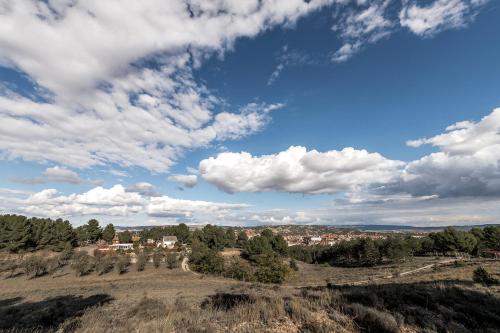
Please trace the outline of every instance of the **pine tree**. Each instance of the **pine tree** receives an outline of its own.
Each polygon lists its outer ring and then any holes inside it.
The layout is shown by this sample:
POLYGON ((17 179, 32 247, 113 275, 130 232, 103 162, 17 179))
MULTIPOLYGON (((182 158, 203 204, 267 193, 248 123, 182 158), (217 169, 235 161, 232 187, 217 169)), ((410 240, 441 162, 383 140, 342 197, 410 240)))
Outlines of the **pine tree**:
POLYGON ((113 241, 112 240, 115 234, 115 229, 113 225, 114 224, 108 224, 104 229, 102 233, 102 237, 105 241, 109 243, 113 241))

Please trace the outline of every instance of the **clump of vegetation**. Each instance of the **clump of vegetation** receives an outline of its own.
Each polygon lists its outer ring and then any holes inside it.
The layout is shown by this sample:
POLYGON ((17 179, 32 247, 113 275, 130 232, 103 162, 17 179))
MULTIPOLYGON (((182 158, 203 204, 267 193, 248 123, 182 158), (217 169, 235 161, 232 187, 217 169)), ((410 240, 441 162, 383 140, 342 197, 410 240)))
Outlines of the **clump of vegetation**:
POLYGON ((114 266, 114 258, 109 255, 105 255, 96 260, 95 265, 95 270, 98 275, 102 275, 107 273, 113 270, 114 266))
POLYGON ((117 260, 115 265, 115 269, 118 274, 123 274, 127 272, 130 264, 130 256, 128 255, 120 255, 117 260))
POLYGON ((292 258, 289 263, 290 267, 290 269, 292 269, 294 271, 298 271, 299 269, 299 268, 295 259, 292 258))
POLYGON ((349 315, 354 318, 357 323, 363 327, 367 327, 370 332, 391 333, 399 333, 400 331, 397 323, 395 318, 389 313, 380 311, 376 309, 368 307, 358 303, 354 303, 354 304, 347 306, 346 310, 349 315))
POLYGON ((74 253, 73 258, 71 263, 71 267, 75 272, 76 276, 81 276, 86 275, 93 271, 95 264, 94 258, 84 251, 79 251, 74 253))
POLYGON ((155 251, 153 253, 153 264, 155 268, 159 268, 164 255, 163 254, 160 249, 155 249, 155 251))
POLYGON ((179 265, 179 261, 175 252, 168 252, 165 259, 166 261, 166 265, 168 269, 173 269, 178 267, 179 265))
POLYGON ((59 269, 66 265, 66 261, 64 260, 62 260, 60 255, 46 259, 47 265, 47 269, 48 273, 52 275, 53 274, 59 269))
POLYGON ((166 315, 167 308, 166 304, 159 300, 151 298, 144 296, 139 302, 128 311, 128 315, 132 317, 137 317, 143 320, 152 320, 156 318, 160 318, 162 316, 166 315))
POLYGON ((137 271, 144 271, 147 262, 147 258, 145 254, 144 253, 140 253, 137 257, 136 267, 137 271))
POLYGON ((212 249, 204 243, 197 241, 193 241, 191 248, 191 253, 189 258, 190 262, 190 267, 195 271, 206 274, 211 274, 220 275, 224 270, 224 260, 217 250, 212 249))
POLYGON ((224 275, 225 277, 239 280, 249 282, 255 281, 254 268, 246 261, 240 258, 232 258, 226 265, 224 269, 224 275))
POLYGON ((279 284, 283 283, 286 279, 290 272, 288 264, 284 263, 281 258, 273 255, 267 255, 259 257, 256 261, 257 265, 255 275, 257 282, 279 284))
POLYGON ((480 267, 476 268, 473 273, 473 281, 484 285, 487 286, 498 284, 498 280, 491 275, 487 270, 480 266, 480 267))
POLYGON ((29 256, 23 260, 22 266, 27 277, 32 278, 38 277, 46 274, 48 269, 47 261, 42 257, 37 255, 32 255, 34 256, 29 256))

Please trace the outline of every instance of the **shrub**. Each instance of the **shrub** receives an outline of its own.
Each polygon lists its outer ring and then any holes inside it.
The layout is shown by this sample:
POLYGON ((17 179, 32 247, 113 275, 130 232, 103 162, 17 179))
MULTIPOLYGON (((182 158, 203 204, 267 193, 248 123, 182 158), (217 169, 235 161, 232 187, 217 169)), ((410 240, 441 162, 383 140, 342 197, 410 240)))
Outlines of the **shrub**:
POLYGON ((136 317, 147 321, 151 320, 165 316, 166 312, 167 312, 167 308, 166 304, 161 301, 157 299, 147 298, 149 297, 144 296, 139 302, 128 311, 128 315, 132 317, 136 317))
POLYGON ((208 274, 221 274, 224 270, 224 260, 219 253, 215 250, 211 249, 203 243, 197 242, 193 242, 191 247, 192 249, 189 259, 190 261, 190 267, 194 270, 201 273, 208 274))
POLYGON ((258 258, 257 263, 257 269, 255 275, 258 282, 267 283, 273 283, 280 284, 284 282, 289 273, 288 265, 283 262, 280 258, 272 255, 266 255, 258 258))
POLYGON ((137 257, 136 267, 137 271, 143 271, 145 268, 147 261, 146 255, 144 253, 140 253, 137 257))
POLYGON ((93 258, 87 253, 83 251, 79 251, 74 253, 71 265, 71 267, 75 272, 77 276, 82 276, 88 274, 93 270, 95 265, 94 258, 93 258))
POLYGON ((487 286, 497 284, 498 280, 491 275, 488 271, 482 267, 481 266, 474 270, 473 275, 473 281, 487 286))
POLYGON ((251 265, 246 261, 239 258, 233 258, 225 268, 224 273, 224 277, 250 282, 255 280, 253 269, 251 265))
POLYGON ((116 272, 119 274, 122 274, 128 271, 128 267, 130 264, 130 256, 128 255, 123 255, 119 256, 117 261, 115 265, 116 272))
POLYGON ((73 257, 74 253, 74 248, 69 244, 66 245, 66 246, 60 254, 60 260, 64 262, 65 264, 73 257))
POLYGON ((166 256, 166 262, 167 268, 172 269, 177 268, 179 264, 179 262, 177 258, 177 254, 173 252, 169 252, 166 256))
POLYGON ((96 261, 95 266, 96 273, 99 275, 102 275, 111 271, 114 267, 114 260, 111 256, 107 255, 102 257, 101 257, 96 261))
POLYGON ((62 260, 61 262, 60 256, 55 256, 57 257, 54 257, 47 259, 47 267, 48 273, 52 275, 53 274, 60 268, 64 266, 64 262, 62 260))
POLYGON ((159 268, 163 257, 163 252, 162 254, 159 250, 155 250, 153 254, 153 264, 155 268, 159 268))
POLYGON ((24 260, 22 265, 25 273, 29 278, 34 278, 40 276, 41 276, 47 273, 47 261, 45 260, 40 256, 34 255, 36 256, 30 256, 25 259, 24 260))
POLYGON ((299 268, 295 260, 295 259, 292 258, 289 263, 290 267, 293 271, 298 271, 299 269, 299 268))
POLYGON ((347 312, 352 316, 359 325, 367 328, 369 332, 392 333, 397 333, 400 331, 398 327, 397 323, 395 319, 391 314, 384 312, 379 311, 375 309, 367 307, 358 303, 354 303, 346 308, 347 312))

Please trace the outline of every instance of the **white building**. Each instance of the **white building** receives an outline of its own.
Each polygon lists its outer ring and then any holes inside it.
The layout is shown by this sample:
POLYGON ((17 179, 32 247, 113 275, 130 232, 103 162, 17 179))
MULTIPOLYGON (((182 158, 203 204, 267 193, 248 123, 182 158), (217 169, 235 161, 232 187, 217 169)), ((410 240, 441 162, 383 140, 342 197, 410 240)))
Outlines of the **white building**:
POLYGON ((133 250, 133 243, 119 243, 117 244, 113 244, 108 247, 115 250, 122 250, 126 251, 129 250, 133 250))
POLYGON ((161 242, 159 242, 157 246, 160 247, 169 248, 169 249, 173 248, 176 242, 178 241, 176 236, 163 236, 163 238, 161 242))

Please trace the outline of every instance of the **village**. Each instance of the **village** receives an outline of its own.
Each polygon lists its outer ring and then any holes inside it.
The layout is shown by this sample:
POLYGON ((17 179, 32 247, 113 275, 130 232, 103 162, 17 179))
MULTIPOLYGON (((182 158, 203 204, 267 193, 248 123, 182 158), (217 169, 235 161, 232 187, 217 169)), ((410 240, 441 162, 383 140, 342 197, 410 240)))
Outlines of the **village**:
MULTIPOLYGON (((368 238, 374 240, 379 240, 387 238, 387 234, 372 232, 363 232, 358 230, 330 232, 321 234, 312 232, 310 230, 292 231, 280 228, 270 228, 275 234, 279 233, 282 234, 288 246, 313 246, 317 245, 324 246, 332 246, 343 241, 352 241, 352 240, 368 238)), ((251 239, 256 236, 260 235, 260 231, 250 228, 248 229, 243 229, 248 238, 251 239)))

